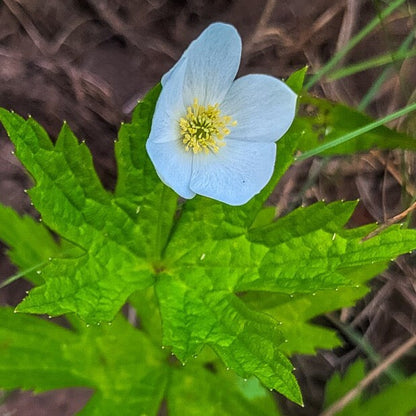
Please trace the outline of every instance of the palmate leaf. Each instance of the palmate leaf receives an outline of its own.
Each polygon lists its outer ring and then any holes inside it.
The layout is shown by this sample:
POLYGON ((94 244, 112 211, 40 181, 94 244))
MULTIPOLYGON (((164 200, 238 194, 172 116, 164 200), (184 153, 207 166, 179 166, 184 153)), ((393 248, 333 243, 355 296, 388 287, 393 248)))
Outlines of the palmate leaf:
MULTIPOLYGON (((145 140, 149 132, 152 113, 160 88, 155 88, 136 109, 132 123, 122 126, 116 148, 119 178, 114 196, 103 189, 93 169, 91 157, 84 144, 79 144, 66 125, 54 146, 42 129, 31 119, 26 121, 2 109, 0 117, 16 147, 16 153, 37 182, 30 194, 45 223, 79 249, 78 253, 54 258, 41 270, 45 284, 34 289, 18 307, 19 311, 56 315, 73 311, 89 322, 111 320, 130 294, 139 289, 147 293, 146 289, 153 284, 160 309, 164 345, 169 346, 182 362, 186 362, 207 344, 219 355, 226 365, 243 377, 254 375, 268 387, 276 389, 294 401, 301 403, 301 394, 292 373, 292 366, 285 355, 285 334, 280 330, 279 319, 252 307, 241 298, 241 292, 258 291, 292 294, 334 289, 352 284, 345 270, 387 260, 416 247, 416 235, 411 231, 392 229, 364 243, 360 240, 362 235, 342 229, 355 207, 350 203, 327 206, 323 204, 299 210, 273 223, 263 204, 279 179, 291 163, 301 133, 295 124, 278 143, 276 168, 272 180, 259 194, 243 207, 231 207, 203 197, 196 197, 181 206, 176 216, 176 195, 160 182, 145 152, 145 140)), ((292 78, 294 85, 300 81, 292 78)))
MULTIPOLYGON (((72 315, 68 317, 74 330, 65 329, 45 320, 15 313, 9 308, 0 308, 0 351, 2 358, 0 365, 0 388, 13 388, 32 389, 36 392, 65 387, 88 387, 95 390, 95 394, 80 413, 85 416, 98 415, 102 416, 118 414, 129 415, 145 414, 149 416, 156 414, 163 395, 167 401, 170 413, 190 416, 201 410, 201 403, 206 403, 214 414, 234 416, 237 407, 243 416, 264 409, 264 415, 278 414, 269 392, 253 379, 246 383, 229 371, 222 370, 218 365, 214 372, 205 366, 217 360, 213 354, 204 354, 191 362, 189 366, 183 366, 169 356, 168 350, 161 350, 160 316, 150 288, 137 292, 130 300, 140 313, 142 332, 132 327, 119 315, 111 325, 87 326, 72 315), (194 389, 198 385, 196 398, 194 389)), ((8 226, 0 228, 0 238, 8 244, 15 259, 15 264, 21 268, 26 267, 30 262, 41 263, 52 253, 59 257, 66 249, 54 239, 43 225, 26 216, 21 218, 12 209, 0 206, 0 216, 8 226), (25 239, 22 245, 20 237, 30 233, 30 237, 25 239)))
POLYGON ((77 257, 53 259, 41 272, 46 285, 34 289, 19 307, 20 311, 43 313, 54 315, 75 311, 88 321, 111 320, 131 293, 137 289, 153 284, 153 264, 158 258, 169 231, 169 217, 172 222, 176 199, 175 194, 158 181, 154 171, 149 171, 149 162, 145 163, 144 138, 140 135, 146 135, 146 125, 151 119, 154 103, 159 91, 156 87, 150 95, 150 99, 137 110, 131 124, 123 127, 120 132, 120 142, 117 147, 120 177, 116 194, 112 195, 104 190, 94 170, 90 154, 84 143, 79 144, 67 125, 63 127, 54 146, 44 131, 30 118, 26 121, 15 114, 0 109, 0 118, 16 147, 17 155, 35 180, 36 186, 29 191, 32 200, 47 225, 65 239, 73 243, 83 251, 77 257), (131 131, 135 132, 135 141, 131 140, 131 131), (154 209, 162 203, 164 210, 154 209), (135 193, 139 186, 141 193, 135 193), (131 159, 127 162, 128 154, 131 159))
POLYGON ((205 362, 197 359, 185 367, 170 360, 165 352, 149 340, 143 332, 131 326, 122 316, 118 315, 111 325, 87 326, 72 316, 69 320, 76 326, 76 330, 65 329, 51 322, 24 314, 14 314, 11 308, 0 308, 0 351, 2 358, 0 365, 0 387, 4 389, 30 389, 38 393, 48 390, 71 387, 86 387, 94 390, 92 397, 83 409, 77 414, 85 416, 118 416, 157 415, 163 398, 166 400, 170 415, 192 416, 201 414, 201 410, 213 415, 234 416, 237 412, 243 416, 260 415, 278 415, 274 401, 269 392, 254 379, 244 382, 231 372, 221 371, 212 371, 204 366, 205 362))
MULTIPOLYGON (((308 330, 304 335, 292 325, 292 332, 285 333, 283 321, 294 322, 274 314, 272 320, 263 314, 259 315, 237 295, 243 291, 265 291, 283 294, 308 293, 312 298, 314 292, 332 289, 334 294, 344 286, 353 292, 341 300, 349 305, 363 293, 358 290, 349 275, 359 267, 370 266, 384 264, 392 258, 415 247, 416 231, 394 227, 365 242, 360 241, 369 228, 350 231, 342 228, 353 212, 356 202, 327 204, 319 203, 307 208, 300 208, 287 216, 269 225, 256 229, 245 228, 245 217, 229 216, 230 208, 210 201, 195 198, 186 205, 165 253, 166 268, 155 284, 162 316, 164 344, 173 346, 174 353, 184 361, 200 350, 204 344, 210 345, 230 368, 242 376, 254 374, 266 385, 274 388, 293 399, 297 392, 292 377, 291 368, 283 353, 296 351, 297 345, 289 344, 290 350, 286 347, 290 337, 316 334, 308 330)), ((316 315, 340 307, 339 302, 331 302, 322 311, 317 308, 316 315)), ((306 319, 303 315, 301 330, 309 329, 305 321, 315 316, 312 312, 306 319)), ((313 340, 307 340, 307 353, 314 349, 313 340)), ((330 346, 336 339, 332 335, 330 342, 322 347, 330 346)))
POLYGON ((156 415, 164 392, 169 370, 161 350, 156 348, 141 331, 135 330, 122 316, 117 316, 111 326, 107 325, 86 327, 84 323, 78 323, 77 331, 72 331, 41 319, 22 314, 14 314, 10 308, 0 308, 0 350, 2 358, 0 365, 0 386, 5 389, 32 389, 37 392, 66 387, 88 387, 96 391, 91 400, 80 414, 89 416, 96 415, 104 416, 118 414, 135 416, 139 414, 156 415))
MULTIPOLYGON (((18 307, 18 311, 54 315, 75 311, 88 322, 110 320, 131 293, 152 284, 155 278, 163 282, 164 269, 169 262, 167 256, 161 261, 160 256, 174 213, 176 196, 160 183, 150 165, 144 149, 152 112, 159 90, 155 88, 137 109, 131 124, 122 127, 117 152, 120 174, 115 196, 111 195, 103 189, 93 169, 91 158, 85 144, 79 145, 68 127, 64 126, 55 145, 51 143, 46 134, 32 119, 26 121, 14 114, 1 109, 0 118, 16 147, 17 155, 35 179, 36 185, 30 192, 34 205, 42 215, 43 221, 64 238, 84 251, 76 257, 54 258, 43 268, 42 274, 45 284, 32 290, 29 295, 18 307)), ((216 313, 236 314, 235 323, 223 326, 219 332, 226 342, 232 341, 232 345, 218 345, 217 351, 240 374, 247 376, 254 372, 268 387, 278 389, 299 403, 301 398, 297 384, 291 373, 291 363, 275 348, 282 340, 274 322, 268 316, 251 311, 233 294, 218 288, 220 299, 213 297, 212 304, 216 313), (262 339, 264 333, 273 335, 262 351, 256 352, 256 340, 262 339)), ((226 215, 239 223, 251 224, 272 187, 290 163, 296 142, 282 141, 278 155, 279 166, 269 186, 241 212, 241 217, 234 217, 238 210, 229 210, 226 215)), ((212 319, 208 316, 205 326, 211 325, 212 319)), ((189 309, 191 316, 199 311, 189 309)), ((191 354, 194 345, 186 350, 191 354)), ((170 319, 162 314, 163 321, 170 319)), ((187 356, 179 354, 184 361, 187 356)), ((181 295, 178 287, 177 298, 181 295)), ((175 295, 170 292, 165 297, 175 295)))
POLYGON ((191 362, 183 368, 172 371, 169 385, 167 391, 167 408, 170 416, 198 416, 202 413, 207 416, 228 415, 251 416, 261 416, 278 415, 276 404, 270 394, 259 383, 255 378, 239 382, 232 373, 218 372, 213 373, 208 369, 191 362))
POLYGON ((249 292, 244 295, 244 301, 252 308, 258 311, 265 312, 281 322, 280 328, 286 340, 281 346, 282 351, 289 356, 296 354, 315 354, 317 349, 332 349, 342 344, 335 330, 319 326, 310 322, 314 318, 325 313, 354 305, 356 301, 364 296, 370 290, 364 283, 381 272, 386 268, 386 261, 348 270, 345 274, 354 285, 319 291, 315 293, 299 293, 290 295, 281 293, 259 292, 249 292))
MULTIPOLYGON (((11 308, 0 308, 0 387, 4 389, 30 389, 37 392, 66 387, 88 387, 95 390, 95 394, 80 414, 88 416, 95 415, 101 416, 119 414, 134 416, 138 414, 156 415, 167 383, 169 367, 160 349, 154 345, 144 333, 135 329, 122 316, 117 316, 111 325, 89 326, 72 316, 68 317, 75 330, 68 330, 45 320, 13 312, 11 308)), ((75 249, 64 242, 60 244, 53 238, 44 225, 27 216, 21 217, 11 209, 0 205, 0 237, 10 248, 9 254, 16 265, 23 270, 37 263, 40 271, 49 260, 49 256, 60 257, 75 249)), ((36 284, 42 283, 41 274, 32 271, 27 277, 36 284)))

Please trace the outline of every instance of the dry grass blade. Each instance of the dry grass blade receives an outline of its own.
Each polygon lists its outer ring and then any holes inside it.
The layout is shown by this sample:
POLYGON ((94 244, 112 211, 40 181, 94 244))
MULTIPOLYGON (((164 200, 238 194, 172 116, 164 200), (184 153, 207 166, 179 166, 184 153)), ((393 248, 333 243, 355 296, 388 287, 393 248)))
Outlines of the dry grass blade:
POLYGON ((39 50, 44 55, 48 53, 48 46, 36 27, 30 19, 24 12, 21 8, 17 1, 13 0, 4 0, 4 3, 10 11, 20 23, 31 39, 33 43, 39 50))
POLYGON ((351 390, 345 395, 322 413, 320 416, 334 416, 338 412, 344 408, 378 377, 391 365, 403 356, 416 345, 416 335, 412 337, 398 348, 381 363, 369 373, 368 373, 366 377, 359 382, 356 387, 351 390))
POLYGON ((390 226, 398 222, 402 221, 405 217, 416 209, 416 203, 415 201, 412 205, 402 212, 388 219, 381 225, 375 230, 370 233, 361 240, 365 241, 377 235, 381 232, 386 229, 390 226))

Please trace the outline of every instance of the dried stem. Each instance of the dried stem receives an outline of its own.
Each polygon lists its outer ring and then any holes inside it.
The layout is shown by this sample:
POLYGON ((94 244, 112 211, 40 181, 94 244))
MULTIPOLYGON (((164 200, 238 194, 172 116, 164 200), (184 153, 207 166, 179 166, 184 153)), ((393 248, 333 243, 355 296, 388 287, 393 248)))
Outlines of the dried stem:
POLYGON ((400 213, 388 219, 381 225, 375 230, 371 232, 366 236, 361 241, 365 241, 375 236, 387 228, 391 225, 403 220, 409 213, 413 212, 416 208, 416 200, 414 203, 410 205, 407 209, 400 213))
POLYGON ((412 348, 416 345, 416 334, 403 344, 375 368, 350 391, 340 399, 323 412, 320 416, 334 416, 354 399, 367 387, 377 378, 391 365, 404 355, 412 348))

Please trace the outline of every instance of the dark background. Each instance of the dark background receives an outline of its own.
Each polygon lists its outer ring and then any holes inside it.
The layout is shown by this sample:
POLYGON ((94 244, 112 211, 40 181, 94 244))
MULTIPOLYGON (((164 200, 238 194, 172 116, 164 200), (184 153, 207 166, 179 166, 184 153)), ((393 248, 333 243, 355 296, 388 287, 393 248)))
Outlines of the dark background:
MULTIPOLYGON (((31 114, 55 138, 64 119, 81 139, 85 139, 93 154, 97 170, 106 187, 112 189, 116 183, 113 142, 121 121, 127 120, 136 103, 176 61, 188 44, 211 22, 222 21, 234 24, 243 38, 243 56, 239 75, 258 72, 286 79, 293 71, 309 64, 311 74, 326 62, 386 6, 387 2, 372 0, 212 0, 0 0, 0 106, 14 110, 24 116, 31 114)), ((317 415, 322 405, 324 384, 335 370, 343 370, 359 356, 365 356, 359 343, 351 341, 342 329, 342 322, 359 333, 361 342, 370 344, 382 357, 388 355, 415 333, 416 283, 413 256, 401 257, 388 271, 372 282, 372 293, 354 308, 344 310, 320 319, 320 323, 338 328, 346 346, 336 351, 322 351, 315 357, 294 357, 297 375, 307 404, 304 410, 279 398, 286 415, 317 415)), ((282 212, 318 200, 361 199, 351 225, 384 220, 404 210, 416 195, 413 154, 401 151, 387 152, 372 151, 364 155, 331 159, 330 161, 310 160, 292 166, 279 185, 271 200, 282 212)), ((87 400, 91 392, 81 389, 70 389, 34 396, 30 393, 14 392, 0 401, 0 415, 37 416, 45 415, 60 416, 73 415, 87 400)), ((409 1, 388 18, 344 59, 341 66, 397 49, 414 25, 411 9, 416 5, 409 1)), ((416 85, 415 59, 407 59, 394 67, 368 110, 374 117, 381 117, 409 103, 416 85)), ((23 190, 32 185, 12 153, 13 147, 0 129, 0 202, 12 206, 20 212, 36 216, 23 190)), ((375 69, 331 83, 323 82, 312 90, 315 94, 356 106, 382 69, 375 69)), ((30 286, 19 280, 0 291, 0 304, 16 305, 30 286)), ((4 256, 5 247, 0 245, 0 278, 11 276, 15 271, 4 256)), ((392 125, 414 135, 412 123, 400 121, 392 125)), ((410 362, 403 361, 404 370, 411 372, 410 362)))

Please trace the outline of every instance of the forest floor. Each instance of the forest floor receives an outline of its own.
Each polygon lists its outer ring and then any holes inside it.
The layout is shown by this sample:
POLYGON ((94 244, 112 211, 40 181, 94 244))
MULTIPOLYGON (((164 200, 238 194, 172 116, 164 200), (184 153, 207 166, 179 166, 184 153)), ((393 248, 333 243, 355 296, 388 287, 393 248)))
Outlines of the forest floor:
MULTIPOLYGON (((11 109, 24 116, 31 114, 55 138, 65 119, 78 137, 85 140, 92 151, 98 174, 107 188, 114 189, 116 172, 113 145, 120 123, 128 119, 134 106, 175 62, 189 43, 212 21, 232 22, 243 38, 243 56, 239 74, 262 73, 284 78, 308 64, 310 73, 314 73, 385 7, 388 2, 377 0, 155 0, 1 0, 0 5, 0 106, 11 109)), ((284 414, 313 416, 321 410, 325 383, 334 371, 343 370, 362 353, 362 345, 353 341, 343 329, 345 323, 382 357, 397 349, 409 336, 415 334, 416 293, 415 257, 401 257, 384 273, 373 281, 371 293, 355 307, 320 319, 319 323, 338 328, 346 346, 335 351, 321 351, 315 356, 294 357, 297 377, 301 383, 306 405, 304 410, 279 397, 284 414)), ((416 196, 416 180, 414 154, 402 151, 372 151, 366 154, 322 160, 317 158, 293 165, 278 186, 271 200, 282 213, 302 204, 310 204, 318 200, 361 199, 351 225, 385 220, 403 211, 416 196)), ((69 389, 36 395, 26 392, 14 392, 0 403, 0 416, 69 416, 82 407, 92 393, 88 390, 69 389)), ((414 4, 409 2, 386 19, 339 64, 344 65, 396 49, 414 25, 410 11, 414 4)), ((37 216, 23 190, 30 187, 30 180, 11 152, 13 147, 6 137, 4 130, 0 130, 0 203, 12 206, 20 212, 37 216)), ((416 88, 415 59, 406 59, 394 69, 366 111, 374 117, 381 117, 405 105, 416 88)), ((380 68, 331 82, 323 81, 312 90, 317 95, 353 106, 357 105, 380 73, 380 68)), ((0 291, 0 304, 17 305, 30 286, 19 280, 0 291)), ((4 255, 5 247, 0 245, 0 279, 11 275, 16 271, 4 255)), ((405 128, 396 122, 392 127, 405 128)))

